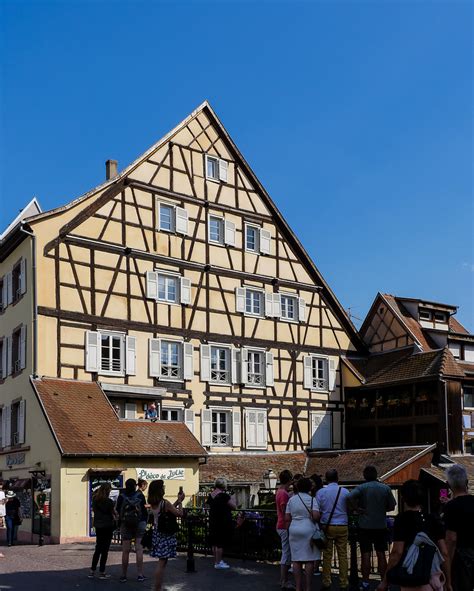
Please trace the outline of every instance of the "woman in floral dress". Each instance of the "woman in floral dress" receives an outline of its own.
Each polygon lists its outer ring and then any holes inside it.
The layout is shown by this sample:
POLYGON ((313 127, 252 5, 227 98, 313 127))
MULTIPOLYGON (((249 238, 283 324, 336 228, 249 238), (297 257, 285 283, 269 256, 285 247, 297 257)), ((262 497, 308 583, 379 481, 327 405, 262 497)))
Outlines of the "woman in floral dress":
POLYGON ((176 517, 181 517, 183 513, 182 507, 182 503, 185 497, 184 492, 180 491, 177 496, 176 502, 172 503, 164 498, 165 488, 163 480, 156 480, 151 482, 148 491, 148 501, 150 509, 154 516, 152 547, 149 555, 158 559, 158 563, 155 575, 155 591, 161 591, 163 582, 164 572, 168 559, 176 557, 177 540, 175 534, 168 534, 158 531, 158 523, 160 514, 167 512, 176 517))

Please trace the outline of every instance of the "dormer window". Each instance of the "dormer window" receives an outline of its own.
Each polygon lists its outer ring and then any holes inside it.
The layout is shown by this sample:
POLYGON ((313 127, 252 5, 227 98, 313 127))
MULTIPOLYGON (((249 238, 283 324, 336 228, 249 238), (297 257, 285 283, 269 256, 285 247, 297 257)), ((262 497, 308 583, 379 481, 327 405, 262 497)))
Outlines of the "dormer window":
POLYGON ((424 320, 431 321, 432 319, 432 315, 431 311, 427 310, 419 310, 419 318, 420 320, 424 320))
POLYGON ((435 315, 435 321, 445 323, 447 322, 447 316, 445 312, 435 312, 434 317, 435 315))

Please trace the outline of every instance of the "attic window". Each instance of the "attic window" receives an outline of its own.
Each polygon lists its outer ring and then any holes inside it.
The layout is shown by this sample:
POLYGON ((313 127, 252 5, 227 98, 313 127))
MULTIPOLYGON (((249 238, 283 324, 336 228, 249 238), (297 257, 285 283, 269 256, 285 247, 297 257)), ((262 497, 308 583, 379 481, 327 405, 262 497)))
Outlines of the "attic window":
POLYGON ((419 319, 422 320, 428 320, 428 321, 432 320, 432 315, 431 311, 427 310, 420 310, 419 313, 419 319))
POLYGON ((446 313, 442 312, 435 312, 435 320, 439 322, 445 323, 447 322, 446 313))
POLYGON ((379 314, 382 316, 385 312, 385 308, 383 306, 379 308, 379 314))

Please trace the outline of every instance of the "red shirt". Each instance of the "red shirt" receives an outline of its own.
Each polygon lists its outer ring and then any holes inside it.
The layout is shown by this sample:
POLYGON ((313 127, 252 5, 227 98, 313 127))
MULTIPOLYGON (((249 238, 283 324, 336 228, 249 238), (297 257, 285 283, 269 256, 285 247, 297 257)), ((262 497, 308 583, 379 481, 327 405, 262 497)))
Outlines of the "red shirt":
POLYGON ((289 494, 285 489, 281 488, 277 491, 276 496, 277 522, 277 529, 286 529, 285 516, 286 507, 289 499, 289 494))

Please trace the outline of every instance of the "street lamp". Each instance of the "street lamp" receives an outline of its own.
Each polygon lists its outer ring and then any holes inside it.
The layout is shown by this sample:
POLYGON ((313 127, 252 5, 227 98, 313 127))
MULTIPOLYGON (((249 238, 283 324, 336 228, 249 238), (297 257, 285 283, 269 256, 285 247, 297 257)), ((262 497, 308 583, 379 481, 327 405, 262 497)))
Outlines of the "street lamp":
POLYGON ((275 473, 274 473, 272 469, 269 469, 264 473, 263 478, 264 486, 266 490, 270 491, 274 491, 276 487, 277 483, 277 477, 275 473))

